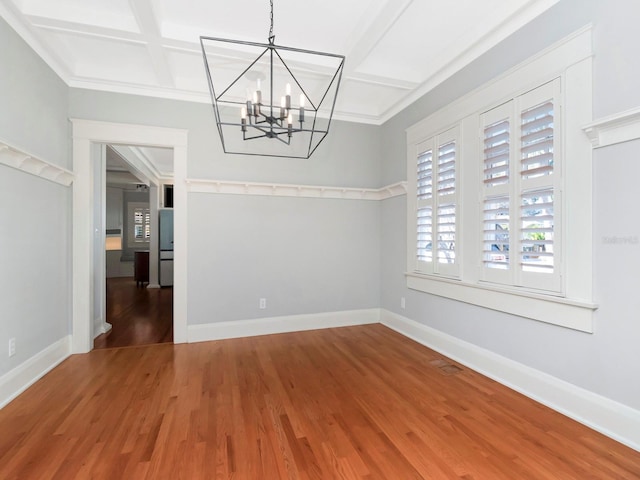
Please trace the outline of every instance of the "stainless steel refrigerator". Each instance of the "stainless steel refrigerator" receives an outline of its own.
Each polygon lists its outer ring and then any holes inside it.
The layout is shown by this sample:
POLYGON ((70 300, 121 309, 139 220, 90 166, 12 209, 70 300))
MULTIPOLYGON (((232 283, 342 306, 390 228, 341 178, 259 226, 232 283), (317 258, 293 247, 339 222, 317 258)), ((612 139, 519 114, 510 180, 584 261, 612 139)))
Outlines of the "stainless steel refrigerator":
POLYGON ((159 273, 159 281, 161 286, 173 286, 173 263, 174 259, 173 244, 173 209, 161 209, 159 212, 159 273))

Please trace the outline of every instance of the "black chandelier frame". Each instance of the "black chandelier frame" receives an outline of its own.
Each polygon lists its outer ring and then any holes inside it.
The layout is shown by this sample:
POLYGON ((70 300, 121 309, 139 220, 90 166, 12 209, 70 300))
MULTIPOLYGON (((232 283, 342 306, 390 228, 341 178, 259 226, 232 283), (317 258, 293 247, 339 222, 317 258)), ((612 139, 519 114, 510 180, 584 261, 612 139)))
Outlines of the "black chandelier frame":
POLYGON ((346 56, 304 49, 276 45, 273 33, 273 7, 272 5, 271 28, 267 43, 263 43, 204 36, 200 37, 203 58, 217 127, 225 153, 296 158, 309 158, 327 136, 333 116, 346 56), (220 94, 216 93, 207 56, 205 42, 215 42, 260 48, 261 52, 220 94), (280 52, 329 57, 337 59, 339 63, 319 101, 316 105, 284 59, 280 52), (236 151, 227 150, 223 130, 224 126, 237 127, 244 141, 268 138, 290 145, 292 137, 296 134, 304 132, 309 134, 309 142, 305 155, 297 155, 236 151), (247 81, 243 77, 260 61, 268 56, 269 61, 268 84, 269 104, 263 103, 261 95, 256 99, 243 102, 236 100, 228 100, 223 97, 240 81, 247 81), (274 61, 280 61, 309 104, 308 107, 291 108, 290 95, 286 95, 286 105, 274 106, 274 61), (318 127, 317 122, 319 108, 320 108, 333 86, 335 90, 330 108, 328 121, 326 127, 318 127), (220 110, 222 106, 246 107, 246 116, 236 122, 223 119, 220 110), (293 124, 292 112, 298 110, 297 126, 293 124), (314 145, 315 135, 321 135, 320 140, 314 145))

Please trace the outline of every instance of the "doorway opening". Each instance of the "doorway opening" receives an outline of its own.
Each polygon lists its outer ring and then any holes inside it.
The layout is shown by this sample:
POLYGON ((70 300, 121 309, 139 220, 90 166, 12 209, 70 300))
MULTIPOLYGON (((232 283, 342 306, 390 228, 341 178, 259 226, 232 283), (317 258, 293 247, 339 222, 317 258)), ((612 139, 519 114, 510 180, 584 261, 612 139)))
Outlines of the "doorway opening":
MULTIPOLYGON (((173 341, 173 161, 173 149, 169 148, 116 145, 106 145, 102 151, 104 155, 104 169, 101 176, 104 180, 104 194, 95 200, 102 204, 101 211, 105 226, 104 272, 106 277, 105 282, 104 323, 95 329, 94 349, 163 343, 169 343, 173 341)), ((101 255, 96 255, 98 261, 102 261, 101 255)), ((104 292, 95 292, 101 296, 104 292)))

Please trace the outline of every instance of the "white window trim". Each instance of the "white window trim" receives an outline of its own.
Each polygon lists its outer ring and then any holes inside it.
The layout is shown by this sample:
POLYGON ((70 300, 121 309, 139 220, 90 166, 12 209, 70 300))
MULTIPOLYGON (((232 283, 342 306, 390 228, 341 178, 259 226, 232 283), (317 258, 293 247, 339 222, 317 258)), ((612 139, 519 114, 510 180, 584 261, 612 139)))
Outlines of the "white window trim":
POLYGON ((560 199, 562 211, 567 212, 567 204, 580 205, 581 210, 592 211, 592 149, 589 141, 582 131, 582 127, 592 121, 592 34, 590 26, 584 28, 485 85, 431 115, 407 130, 408 214, 407 231, 407 286, 413 289, 496 310, 586 332, 593 332, 593 313, 597 306, 593 302, 593 285, 592 222, 591 215, 565 215, 561 227, 565 247, 562 259, 562 295, 548 294, 518 287, 498 286, 481 281, 481 256, 478 248, 480 229, 481 219, 477 206, 480 198, 478 156, 468 152, 479 152, 479 135, 465 135, 461 140, 463 152, 460 182, 460 211, 465 234, 461 239, 461 252, 464 257, 461 266, 461 280, 457 281, 415 272, 415 235, 413 231, 415 203, 415 146, 451 125, 460 123, 462 132, 480 132, 480 113, 560 76, 563 86, 561 107, 563 112, 562 173, 564 181, 560 199))

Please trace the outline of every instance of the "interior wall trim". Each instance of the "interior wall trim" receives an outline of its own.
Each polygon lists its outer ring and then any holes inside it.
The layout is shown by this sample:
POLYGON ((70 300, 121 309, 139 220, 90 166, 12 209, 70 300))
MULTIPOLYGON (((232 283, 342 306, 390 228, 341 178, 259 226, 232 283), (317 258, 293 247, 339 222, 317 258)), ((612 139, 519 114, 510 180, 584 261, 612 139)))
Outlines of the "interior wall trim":
POLYGON ((599 119, 583 127, 583 130, 592 143, 593 148, 599 148, 624 142, 640 139, 640 107, 632 109, 599 119))
POLYGON ((38 177, 57 183, 64 186, 70 186, 73 181, 74 177, 72 172, 34 156, 1 140, 0 141, 0 164, 8 166, 38 177))
POLYGON ((199 179, 187 179, 187 192, 193 193, 233 194, 246 195, 317 198, 379 201, 406 194, 407 188, 407 181, 402 181, 378 189, 366 188, 304 185, 230 181, 199 179))
POLYGON ((71 355, 71 335, 62 338, 16 367, 0 377, 0 409, 5 406, 64 360, 71 355))
POLYGON ((387 310, 382 308, 380 318, 382 324, 478 372, 607 436, 640 452, 640 411, 527 366, 387 310))
POLYGON ((380 308, 367 309, 295 315, 234 321, 230 321, 202 324, 188 325, 188 343, 264 335, 294 332, 328 328, 332 328, 379 323, 380 317, 380 308))

